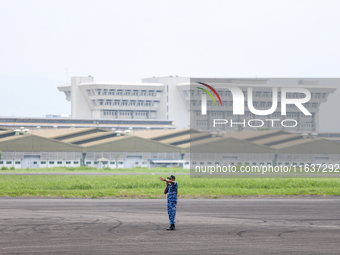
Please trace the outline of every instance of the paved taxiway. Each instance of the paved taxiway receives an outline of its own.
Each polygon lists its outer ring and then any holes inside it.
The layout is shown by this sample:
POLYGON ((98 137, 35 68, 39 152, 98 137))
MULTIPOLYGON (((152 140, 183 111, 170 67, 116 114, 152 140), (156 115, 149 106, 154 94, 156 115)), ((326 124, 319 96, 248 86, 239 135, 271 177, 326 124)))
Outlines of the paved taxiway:
POLYGON ((57 199, 35 198, 0 198, 0 254, 339 254, 340 248, 340 198, 254 199, 179 199, 176 231, 165 231, 168 224, 165 199, 146 200, 126 199, 57 199))

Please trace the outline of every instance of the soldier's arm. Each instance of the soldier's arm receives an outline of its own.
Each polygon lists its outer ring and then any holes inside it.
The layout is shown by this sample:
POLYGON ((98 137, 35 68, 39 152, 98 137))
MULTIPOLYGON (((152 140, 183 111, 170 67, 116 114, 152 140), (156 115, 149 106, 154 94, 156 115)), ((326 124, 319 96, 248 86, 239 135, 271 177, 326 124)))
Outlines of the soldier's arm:
POLYGON ((175 184, 175 181, 166 179, 162 178, 164 177, 160 177, 158 178, 162 181, 166 181, 168 186, 169 183, 175 184))
POLYGON ((167 185, 164 191, 164 194, 167 194, 168 192, 168 182, 167 185))

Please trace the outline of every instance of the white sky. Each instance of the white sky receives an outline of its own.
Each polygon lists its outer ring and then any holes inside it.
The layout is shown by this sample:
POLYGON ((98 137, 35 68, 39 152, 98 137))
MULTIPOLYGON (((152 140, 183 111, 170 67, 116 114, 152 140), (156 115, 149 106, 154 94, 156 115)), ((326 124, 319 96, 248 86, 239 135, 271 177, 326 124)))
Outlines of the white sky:
POLYGON ((116 1, 112 0, 104 1, 69 1, 0 0, 0 116, 41 116, 50 113, 70 113, 70 105, 56 88, 58 84, 66 82, 66 67, 70 76, 83 75, 93 75, 96 81, 112 81, 139 82, 143 77, 173 75, 193 77, 339 77, 340 57, 340 14, 340 1, 334 0, 320 1, 304 0, 265 1, 257 0, 242 1, 214 0, 204 1, 194 0, 116 1))

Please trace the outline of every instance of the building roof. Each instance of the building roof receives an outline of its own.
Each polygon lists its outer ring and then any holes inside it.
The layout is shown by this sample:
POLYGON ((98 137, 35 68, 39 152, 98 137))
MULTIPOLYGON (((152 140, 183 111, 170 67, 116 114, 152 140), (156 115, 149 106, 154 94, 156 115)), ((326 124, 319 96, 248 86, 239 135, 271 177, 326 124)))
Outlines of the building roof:
POLYGON ((94 142, 86 144, 82 144, 84 145, 87 151, 114 151, 137 152, 181 152, 181 149, 175 146, 170 145, 151 140, 136 136, 121 136, 119 137, 113 137, 105 140, 101 142, 94 142))
POLYGON ((73 132, 71 131, 64 134, 53 136, 51 137, 54 139, 60 140, 64 140, 77 137, 81 137, 89 134, 104 133, 109 132, 108 130, 99 128, 85 128, 83 129, 73 129, 73 132))
POLYGON ((106 138, 106 139, 90 141, 82 144, 80 145, 84 147, 89 147, 99 145, 118 141, 118 140, 126 138, 125 136, 113 136, 115 137, 106 138))
POLYGON ((33 130, 29 130, 29 133, 32 134, 47 138, 60 137, 71 134, 81 132, 88 130, 90 129, 88 128, 64 128, 60 129, 55 129, 57 130, 51 129, 47 129, 33 130))
POLYGON ((239 139, 231 137, 211 137, 213 138, 198 141, 191 143, 190 146, 186 148, 186 151, 190 150, 191 154, 192 152, 219 153, 274 153, 275 151, 274 149, 269 147, 239 139))
POLYGON ((95 133, 85 134, 81 136, 72 137, 65 139, 58 139, 63 141, 74 144, 81 144, 86 143, 92 141, 96 141, 105 139, 110 137, 114 137, 118 134, 115 132, 99 132, 95 133))
POLYGON ((194 152, 216 152, 263 153, 312 153, 321 154, 325 153, 340 154, 340 144, 336 142, 309 136, 303 138, 301 134, 282 131, 265 131, 231 132, 213 134, 192 129, 182 129, 172 130, 168 129, 149 131, 132 131, 129 136, 124 131, 118 137, 116 132, 98 128, 74 128, 76 129, 40 130, 31 130, 27 136, 20 132, 16 136, 16 132, 12 130, 0 130, 0 149, 16 151, 35 150, 43 151, 50 150, 52 151, 61 149, 67 151, 87 151, 91 150, 98 151, 131 151, 135 150, 148 152, 153 151, 194 152))
POLYGON ((301 134, 279 134, 276 136, 270 137, 253 141, 254 143, 259 144, 270 146, 278 144, 285 143, 289 141, 293 141, 302 139, 302 138, 301 134))
POLYGON ((322 138, 318 138, 320 139, 303 139, 290 144, 283 144, 280 146, 276 146, 277 150, 277 153, 291 153, 312 154, 340 154, 340 144, 334 141, 327 140, 322 138))
POLYGON ((190 132, 190 130, 188 129, 159 129, 161 130, 137 131, 133 131, 132 130, 131 135, 138 136, 143 138, 157 140, 161 140, 163 137, 164 139, 166 138, 173 135, 179 135, 181 134, 190 132))
POLYGON ((1 139, 0 140, 0 150, 7 151, 36 151, 40 152, 45 151, 71 151, 75 152, 76 151, 80 152, 83 151, 83 148, 79 146, 59 141, 52 139, 34 135, 30 134, 25 135, 15 135, 1 139))
MULTIPOLYGON (((276 149, 280 149, 293 146, 297 145, 301 145, 305 143, 309 143, 309 142, 313 141, 313 139, 299 139, 300 140, 286 141, 282 141, 281 143, 270 146, 276 149)), ((321 139, 322 138, 317 138, 317 139, 321 139)), ((316 140, 315 138, 314 141, 315 140, 316 140)))

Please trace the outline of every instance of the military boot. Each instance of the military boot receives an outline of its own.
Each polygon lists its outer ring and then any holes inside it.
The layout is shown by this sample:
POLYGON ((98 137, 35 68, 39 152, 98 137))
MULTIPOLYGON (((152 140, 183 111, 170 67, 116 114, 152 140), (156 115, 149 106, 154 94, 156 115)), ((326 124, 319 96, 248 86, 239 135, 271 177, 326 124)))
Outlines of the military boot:
POLYGON ((166 229, 168 230, 176 230, 175 225, 176 224, 171 224, 169 228, 166 229))

